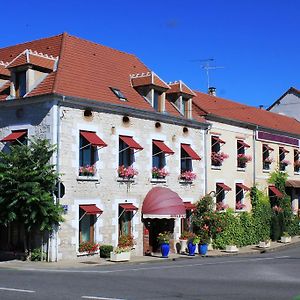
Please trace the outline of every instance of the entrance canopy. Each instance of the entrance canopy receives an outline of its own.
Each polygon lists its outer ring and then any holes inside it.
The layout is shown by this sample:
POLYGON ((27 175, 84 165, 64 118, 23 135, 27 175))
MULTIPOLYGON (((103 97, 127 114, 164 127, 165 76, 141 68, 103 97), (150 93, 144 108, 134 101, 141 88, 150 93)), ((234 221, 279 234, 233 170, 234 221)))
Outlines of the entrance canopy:
POLYGON ((186 217, 186 209, 182 199, 180 198, 178 194, 167 188, 163 187, 155 187, 149 191, 144 200, 142 208, 143 217, 144 219, 149 218, 157 218, 161 219, 165 218, 169 219, 173 218, 186 217))

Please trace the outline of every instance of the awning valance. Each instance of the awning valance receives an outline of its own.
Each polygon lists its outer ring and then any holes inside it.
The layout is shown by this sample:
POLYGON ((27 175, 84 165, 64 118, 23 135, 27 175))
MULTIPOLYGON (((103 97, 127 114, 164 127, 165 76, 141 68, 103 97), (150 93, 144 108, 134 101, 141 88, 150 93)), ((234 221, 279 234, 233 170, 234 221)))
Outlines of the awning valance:
POLYGON ((182 203, 184 204, 186 210, 191 210, 192 211, 196 209, 196 205, 190 202, 186 202, 182 203))
POLYGON ((138 144, 133 138, 133 137, 128 136, 124 136, 120 135, 120 139, 127 144, 130 149, 141 150, 143 150, 143 147, 138 144))
POLYGON ((84 210, 87 215, 92 215, 101 214, 103 211, 100 209, 94 204, 91 204, 87 205, 79 205, 80 209, 84 210))
POLYGON ((193 150, 189 144, 181 144, 182 149, 187 153, 192 160, 201 160, 200 156, 193 150))
POLYGON ((131 203, 122 203, 124 204, 120 204, 120 208, 121 207, 126 211, 135 211, 139 209, 131 203))
POLYGON ((238 183, 235 185, 246 191, 249 191, 250 189, 250 188, 241 183, 238 183))
POLYGON ((144 219, 149 218, 160 218, 158 219, 168 218, 166 219, 185 217, 186 215, 186 209, 184 204, 182 200, 178 194, 167 188, 163 187, 155 187, 150 190, 146 196, 143 203, 142 209, 143 217, 144 219))
POLYGON ((169 148, 163 141, 155 140, 153 140, 153 144, 157 146, 161 151, 162 152, 166 154, 174 154, 174 151, 169 148))
POLYGON ((281 198, 283 197, 283 193, 280 192, 275 186, 271 185, 269 186, 269 190, 273 192, 275 196, 281 198))
POLYGON ((86 139, 92 146, 97 147, 106 147, 107 145, 95 132, 85 131, 80 131, 80 135, 86 139))
POLYGON ((231 191, 232 189, 230 187, 223 183, 217 183, 217 186, 221 188, 225 191, 231 191))
POLYGON ((1 142, 12 142, 17 140, 27 134, 27 130, 17 130, 19 131, 15 131, 10 134, 1 140, 1 142))

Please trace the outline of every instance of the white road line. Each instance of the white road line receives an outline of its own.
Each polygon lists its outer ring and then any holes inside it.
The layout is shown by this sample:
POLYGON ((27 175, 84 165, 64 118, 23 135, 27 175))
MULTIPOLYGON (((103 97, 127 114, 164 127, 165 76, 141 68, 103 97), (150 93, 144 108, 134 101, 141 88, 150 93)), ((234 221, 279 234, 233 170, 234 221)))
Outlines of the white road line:
POLYGON ((80 298, 87 299, 91 299, 106 300, 124 300, 126 299, 112 298, 99 297, 93 296, 83 296, 80 298))
POLYGON ((36 292, 32 290, 28 290, 20 289, 10 288, 0 287, 0 290, 12 291, 17 292, 30 293, 34 293, 36 292))

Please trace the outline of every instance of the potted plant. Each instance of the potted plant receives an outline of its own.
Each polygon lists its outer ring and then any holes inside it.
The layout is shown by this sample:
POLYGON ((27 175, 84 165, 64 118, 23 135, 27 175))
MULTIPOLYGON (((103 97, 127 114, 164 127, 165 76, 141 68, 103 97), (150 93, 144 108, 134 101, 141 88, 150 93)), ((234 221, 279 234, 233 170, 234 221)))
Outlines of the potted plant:
POLYGON ((160 245, 161 249, 162 256, 163 258, 167 258, 170 250, 170 245, 169 245, 171 237, 171 233, 167 231, 159 233, 157 239, 160 245))
POLYGON ((226 245, 225 250, 225 251, 230 253, 234 253, 239 251, 235 243, 235 242, 232 237, 228 239, 228 245, 226 245))
POLYGON ((184 230, 179 238, 180 244, 181 253, 185 253, 187 248, 187 243, 189 238, 191 234, 191 232, 185 231, 184 230))
POLYGON ((188 246, 189 256, 194 256, 195 254, 196 246, 199 244, 200 240, 199 236, 195 235, 197 234, 192 234, 188 241, 188 246))
POLYGON ((160 168, 154 167, 152 169, 152 178, 159 179, 166 179, 164 178, 170 174, 163 168, 160 168))
POLYGON ((208 244, 210 241, 209 230, 208 226, 205 226, 201 231, 199 236, 200 240, 199 245, 199 251, 198 249, 199 254, 203 256, 206 255, 208 248, 208 244))
POLYGON ((196 178, 196 174, 191 171, 185 171, 181 173, 180 178, 182 180, 186 182, 191 182, 195 180, 196 178))
POLYGON ((134 245, 134 240, 132 235, 128 234, 124 234, 119 237, 119 242, 117 247, 114 251, 110 252, 110 260, 113 261, 129 261, 131 256, 131 250, 134 245))
POLYGON ((288 232, 283 232, 283 233, 281 237, 281 242, 284 243, 290 243, 291 241, 291 237, 288 232))
POLYGON ((269 248, 271 244, 271 240, 268 238, 266 238, 262 241, 260 241, 258 247, 261 248, 269 248))

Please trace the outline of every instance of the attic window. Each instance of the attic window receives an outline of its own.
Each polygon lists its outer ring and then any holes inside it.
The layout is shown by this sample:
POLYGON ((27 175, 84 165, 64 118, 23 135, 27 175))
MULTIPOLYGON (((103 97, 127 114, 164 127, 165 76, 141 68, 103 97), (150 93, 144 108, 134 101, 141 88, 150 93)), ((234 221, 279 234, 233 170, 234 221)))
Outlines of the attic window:
POLYGON ((127 99, 124 95, 119 89, 110 87, 110 88, 115 95, 122 101, 127 101, 127 99))

